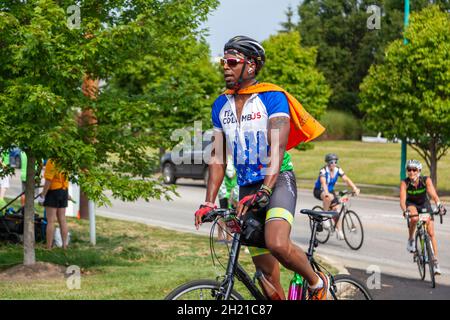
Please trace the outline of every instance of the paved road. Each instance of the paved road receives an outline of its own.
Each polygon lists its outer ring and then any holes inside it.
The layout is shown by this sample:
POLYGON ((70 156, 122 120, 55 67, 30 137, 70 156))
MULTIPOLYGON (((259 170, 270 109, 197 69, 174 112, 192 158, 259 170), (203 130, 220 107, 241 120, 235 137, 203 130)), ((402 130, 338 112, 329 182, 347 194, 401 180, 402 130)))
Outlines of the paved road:
MULTIPOLYGON (((440 257, 440 263, 443 274, 437 278, 438 286, 432 290, 428 281, 423 282, 418 279, 418 271, 416 266, 412 261, 412 255, 406 252, 406 241, 407 237, 406 222, 401 216, 398 202, 366 198, 362 197, 352 198, 352 207, 360 216, 365 230, 365 239, 363 247, 357 251, 350 250, 344 241, 339 241, 334 237, 329 240, 327 244, 319 246, 317 252, 346 267, 349 272, 365 282, 371 274, 366 273, 368 269, 378 268, 381 272, 381 288, 372 291, 376 298, 387 299, 450 299, 450 232, 450 220, 444 220, 444 225, 436 224, 440 257)), ((140 201, 129 203, 113 200, 112 207, 105 207, 97 208, 97 214, 109 217, 135 221, 176 230, 196 233, 209 234, 208 225, 203 225, 197 232, 193 224, 193 213, 204 198, 205 188, 198 182, 186 179, 179 181, 178 193, 182 196, 170 202, 164 200, 140 201)), ((307 249, 310 233, 308 221, 306 216, 298 214, 295 221, 292 236, 293 240, 303 248, 307 249)), ((301 208, 310 208, 318 204, 309 191, 299 191, 297 211, 301 208)))

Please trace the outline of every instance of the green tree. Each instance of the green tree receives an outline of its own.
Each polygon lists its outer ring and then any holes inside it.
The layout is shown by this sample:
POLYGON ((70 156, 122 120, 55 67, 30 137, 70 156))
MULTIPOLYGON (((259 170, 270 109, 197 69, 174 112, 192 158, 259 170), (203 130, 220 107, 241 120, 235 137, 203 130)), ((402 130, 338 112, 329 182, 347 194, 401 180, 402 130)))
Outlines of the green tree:
POLYGON ((175 66, 167 63, 164 57, 156 57, 151 55, 143 56, 140 61, 131 63, 139 66, 127 65, 118 72, 112 83, 111 90, 121 90, 132 96, 151 101, 156 106, 151 121, 152 139, 158 142, 161 148, 171 147, 176 142, 170 140, 171 132, 183 126, 192 126, 194 121, 199 120, 209 124, 210 120, 211 105, 223 86, 223 79, 217 67, 211 61, 207 44, 192 40, 192 45, 188 47, 175 66))
POLYGON ((294 22, 292 21, 293 19, 294 12, 291 5, 289 5, 286 12, 285 11, 287 21, 281 23, 282 28, 281 32, 290 32, 294 31, 296 26, 294 22))
MULTIPOLYGON (((35 159, 53 158, 73 181, 77 181, 88 196, 99 203, 109 203, 104 191, 110 190, 113 197, 128 200, 168 197, 173 189, 164 186, 152 176, 153 169, 158 166, 158 156, 148 151, 159 147, 159 140, 152 135, 154 115, 161 111, 154 101, 138 95, 130 95, 122 90, 108 89, 115 78, 126 66, 142 67, 142 57, 153 58, 176 69, 187 53, 191 53, 192 43, 202 36, 201 24, 206 18, 209 11, 218 3, 214 0, 161 1, 157 0, 118 0, 101 2, 89 0, 77 1, 81 11, 81 22, 78 28, 69 28, 67 9, 74 1, 54 1, 50 0, 18 1, 1 1, 0 8, 0 55, 2 59, 0 66, 0 121, 3 131, 0 137, 0 147, 8 149, 17 144, 28 155, 24 241, 24 265, 35 264, 33 212, 35 159), (104 79, 106 84, 97 99, 91 100, 82 95, 80 88, 85 74, 92 79, 104 79), (96 117, 95 125, 79 128, 77 121, 79 111, 87 108, 91 109, 96 117)), ((146 70, 157 73, 163 78, 164 69, 146 70)))
MULTIPOLYGON (((352 112, 359 117, 363 115, 357 106, 359 102, 359 86, 366 75, 370 66, 375 62, 380 63, 384 58, 384 50, 387 44, 396 39, 402 38, 404 1, 394 0, 305 0, 299 5, 298 10, 300 18, 298 29, 302 37, 303 46, 314 46, 318 48, 318 55, 317 64, 319 69, 325 76, 333 91, 330 100, 329 108, 352 112), (373 4, 381 8, 381 28, 371 30, 367 29, 367 20, 371 15, 366 9, 373 4)), ((450 0, 411 0, 411 12, 419 11, 431 3, 437 3, 445 10, 450 10, 450 0)))
POLYGON ((319 118, 324 112, 326 108, 330 94, 330 90, 323 75, 315 68, 316 62, 317 50, 314 48, 301 48, 300 36, 298 32, 289 32, 271 36, 262 43, 266 52, 266 63, 259 76, 259 79, 279 85, 298 99, 307 110, 315 117, 319 118))
POLYGON ((424 158, 430 170, 433 182, 437 185, 437 161, 448 151, 450 132, 450 15, 439 10, 438 6, 431 6, 418 13, 413 14, 405 35, 408 40, 407 46, 400 40, 396 40, 388 46, 383 64, 373 65, 361 86, 361 103, 359 107, 366 113, 366 122, 369 128, 382 132, 388 137, 407 137, 408 144, 424 158))

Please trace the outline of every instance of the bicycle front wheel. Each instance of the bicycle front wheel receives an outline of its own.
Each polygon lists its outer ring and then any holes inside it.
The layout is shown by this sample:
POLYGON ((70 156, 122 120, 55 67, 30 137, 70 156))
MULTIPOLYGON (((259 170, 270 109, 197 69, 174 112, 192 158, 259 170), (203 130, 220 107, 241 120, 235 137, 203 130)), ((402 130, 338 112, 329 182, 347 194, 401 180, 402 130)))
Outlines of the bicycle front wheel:
POLYGON ((425 266, 425 248, 424 243, 421 236, 419 232, 417 232, 416 235, 415 241, 416 247, 415 258, 418 268, 421 280, 424 280, 425 278, 426 271, 425 266))
POLYGON ((426 242, 426 247, 428 255, 428 261, 430 276, 431 284, 432 288, 435 288, 436 286, 435 280, 434 265, 434 255, 430 238, 426 236, 425 238, 426 242))
POLYGON ((351 249, 356 250, 360 249, 363 243, 364 237, 363 227, 359 217, 354 211, 349 210, 345 212, 342 223, 344 238, 347 244, 351 249))
MULTIPOLYGON (((212 280, 194 280, 178 287, 166 296, 165 300, 219 300, 219 294, 220 283, 216 281, 212 280)), ((230 298, 232 300, 245 300, 242 296, 234 290, 232 290, 230 298)))
POLYGON ((330 290, 332 300, 372 300, 372 296, 366 286, 354 278, 348 275, 341 274, 334 276, 334 282, 331 283, 330 290))

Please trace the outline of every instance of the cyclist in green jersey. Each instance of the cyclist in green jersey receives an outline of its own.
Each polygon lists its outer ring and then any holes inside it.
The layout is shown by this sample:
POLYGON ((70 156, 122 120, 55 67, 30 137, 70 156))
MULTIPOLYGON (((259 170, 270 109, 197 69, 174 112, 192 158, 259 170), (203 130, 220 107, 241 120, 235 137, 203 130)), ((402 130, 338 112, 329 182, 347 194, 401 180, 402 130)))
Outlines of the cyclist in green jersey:
MULTIPOLYGON (((432 211, 430 201, 427 195, 430 195, 439 210, 441 214, 445 214, 445 209, 438 196, 431 179, 425 176, 421 176, 422 164, 417 160, 408 160, 406 166, 408 177, 401 182, 400 191, 400 205, 403 212, 403 216, 405 217, 408 211, 412 216, 410 220, 409 236, 407 244, 407 251, 414 253, 416 249, 414 235, 417 223, 419 220, 418 213, 428 213, 432 211)), ((436 274, 441 274, 437 258, 438 256, 437 243, 435 235, 434 222, 432 218, 426 222, 426 228, 431 239, 435 258, 435 267, 434 269, 436 274)))

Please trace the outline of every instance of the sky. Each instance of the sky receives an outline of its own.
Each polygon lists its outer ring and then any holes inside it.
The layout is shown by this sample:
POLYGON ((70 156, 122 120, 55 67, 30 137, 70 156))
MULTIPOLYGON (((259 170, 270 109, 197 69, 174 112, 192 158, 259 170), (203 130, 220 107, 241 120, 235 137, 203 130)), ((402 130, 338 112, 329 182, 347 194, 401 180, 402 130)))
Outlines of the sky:
POLYGON ((301 0, 220 0, 220 5, 210 16, 204 27, 209 29, 209 35, 206 39, 210 45, 211 53, 213 57, 223 54, 223 47, 226 42, 234 36, 239 35, 243 35, 251 37, 259 41, 267 39, 269 35, 277 33, 281 28, 280 23, 286 21, 286 17, 285 13, 290 4, 294 12, 293 22, 298 22, 297 7, 301 0))

